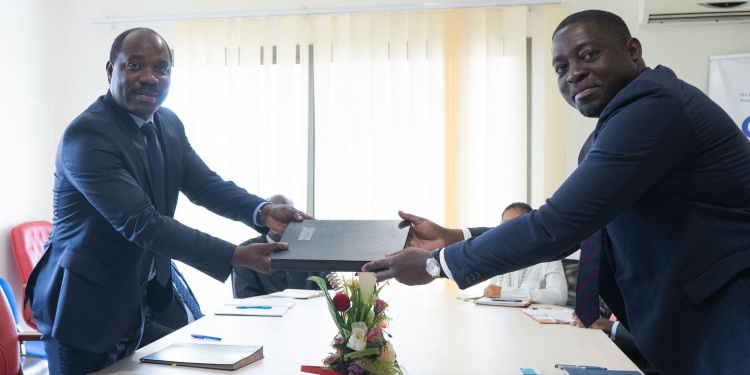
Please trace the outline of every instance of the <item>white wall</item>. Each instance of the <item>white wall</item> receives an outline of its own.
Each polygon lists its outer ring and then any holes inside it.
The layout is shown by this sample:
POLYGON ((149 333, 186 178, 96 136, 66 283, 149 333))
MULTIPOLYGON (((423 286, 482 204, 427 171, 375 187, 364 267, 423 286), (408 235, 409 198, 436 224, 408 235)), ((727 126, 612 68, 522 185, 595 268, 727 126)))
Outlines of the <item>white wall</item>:
MULTIPOLYGON (((750 23, 745 23, 730 25, 718 25, 711 23, 667 26, 657 25, 638 27, 638 13, 637 0, 602 1, 598 0, 567 0, 565 13, 569 14, 588 9, 600 9, 612 12, 623 18, 629 27, 631 34, 642 42, 645 62, 652 68, 662 64, 675 71, 678 77, 707 93, 708 84, 708 57, 714 55, 750 53, 750 23)), ((568 106, 565 115, 566 176, 571 174, 576 167, 578 154, 583 143, 596 125, 596 119, 587 119, 568 106)))
POLYGON ((12 227, 23 222, 35 220, 51 220, 51 198, 54 149, 50 123, 52 108, 51 102, 54 94, 44 77, 49 77, 48 72, 54 68, 46 48, 49 44, 46 39, 50 34, 48 26, 44 21, 48 10, 41 1, 22 1, 0 0, 0 50, 2 54, 0 61, 0 70, 3 74, 3 87, 0 91, 0 111, 2 118, 0 122, 0 156, 3 178, 0 184, 0 275, 12 284, 16 298, 20 301, 22 293, 19 278, 10 247, 9 232, 12 227))

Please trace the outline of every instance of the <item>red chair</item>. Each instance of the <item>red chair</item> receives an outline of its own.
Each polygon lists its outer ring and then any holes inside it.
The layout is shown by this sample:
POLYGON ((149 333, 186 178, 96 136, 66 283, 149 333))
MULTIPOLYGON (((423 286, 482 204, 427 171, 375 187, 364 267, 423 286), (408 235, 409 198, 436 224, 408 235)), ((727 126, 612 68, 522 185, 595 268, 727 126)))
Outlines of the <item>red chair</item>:
MULTIPOLYGON (((35 221, 21 224, 11 229, 10 233, 11 241, 11 245, 19 275, 21 280, 24 291, 30 275, 30 274, 44 252, 44 244, 46 243, 51 230, 51 223, 44 221, 35 221)), ((24 319, 29 326, 36 329, 36 324, 28 308, 23 308, 23 315, 24 319)))
MULTIPOLYGON (((40 341, 40 336, 39 332, 18 334, 17 329, 12 311, 5 293, 0 287, 0 374, 7 375, 23 374, 21 366, 22 361, 20 343, 27 341, 40 341)), ((46 367, 46 361, 38 363, 46 367)))

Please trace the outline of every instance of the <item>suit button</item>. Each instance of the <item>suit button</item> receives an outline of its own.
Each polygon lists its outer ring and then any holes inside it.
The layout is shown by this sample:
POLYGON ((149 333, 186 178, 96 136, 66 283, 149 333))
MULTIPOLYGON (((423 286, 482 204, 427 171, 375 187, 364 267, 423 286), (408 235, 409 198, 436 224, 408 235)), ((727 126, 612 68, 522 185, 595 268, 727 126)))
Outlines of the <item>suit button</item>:
POLYGON ((467 275, 465 278, 465 280, 467 283, 472 281, 471 277, 467 275))
POLYGON ((149 280, 143 280, 142 283, 142 285, 144 288, 147 287, 148 281, 149 280))
POLYGON ((482 275, 477 272, 476 272, 473 274, 477 279, 481 277, 481 276, 482 275))

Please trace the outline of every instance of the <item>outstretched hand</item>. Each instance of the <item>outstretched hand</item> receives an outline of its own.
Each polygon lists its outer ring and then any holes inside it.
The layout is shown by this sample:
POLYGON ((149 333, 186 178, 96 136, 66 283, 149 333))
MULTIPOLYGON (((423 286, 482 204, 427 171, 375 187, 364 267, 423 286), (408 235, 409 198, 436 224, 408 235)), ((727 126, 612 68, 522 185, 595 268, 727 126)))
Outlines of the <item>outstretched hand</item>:
POLYGON ((243 246, 238 246, 235 250, 231 263, 232 265, 239 266, 244 266, 265 274, 271 274, 270 254, 277 251, 283 251, 288 249, 288 244, 279 242, 275 243, 253 243, 243 246))
POLYGON ((427 219, 414 215, 399 211, 399 216, 404 220, 411 222, 410 231, 405 244, 409 247, 414 247, 429 250, 434 250, 445 247, 456 242, 463 240, 463 233, 459 230, 453 230, 447 229, 427 219))
POLYGON ((374 272, 378 281, 382 281, 393 278, 406 285, 422 285, 430 283, 434 278, 426 272, 426 260, 431 256, 431 252, 423 249, 411 247, 405 249, 388 255, 384 258, 370 262, 364 265, 362 269, 365 272, 374 272))
POLYGON ((277 233, 283 235, 288 225, 292 221, 301 221, 304 219, 314 219, 313 217, 288 205, 282 204, 271 204, 262 207, 259 219, 262 225, 267 227, 277 233))

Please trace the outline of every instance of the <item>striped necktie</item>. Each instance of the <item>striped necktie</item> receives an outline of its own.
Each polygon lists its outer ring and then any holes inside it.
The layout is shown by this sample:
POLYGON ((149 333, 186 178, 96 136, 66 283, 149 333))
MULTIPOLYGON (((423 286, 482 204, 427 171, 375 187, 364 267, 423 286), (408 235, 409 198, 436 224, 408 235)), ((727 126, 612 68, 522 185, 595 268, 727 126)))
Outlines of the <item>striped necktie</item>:
MULTIPOLYGON (((156 136, 156 129, 154 123, 150 121, 141 126, 141 132, 146 136, 147 142, 147 150, 150 168, 151 170, 153 203, 159 213, 166 216, 166 193, 165 182, 166 180, 164 163, 161 151, 158 144, 158 140, 156 136)), ((171 262, 169 258, 154 252, 154 261, 156 273, 156 280, 163 288, 167 285, 170 275, 170 266, 171 262)))
POLYGON ((575 312, 580 321, 588 328, 599 318, 599 287, 600 255, 604 242, 604 235, 602 229, 581 243, 581 252, 577 278, 575 312))
POLYGON ((197 301, 189 290, 186 284, 181 276, 173 265, 171 268, 172 277, 174 285, 181 299, 190 310, 195 319, 195 320, 199 319, 204 316, 201 312, 199 305, 197 301))

